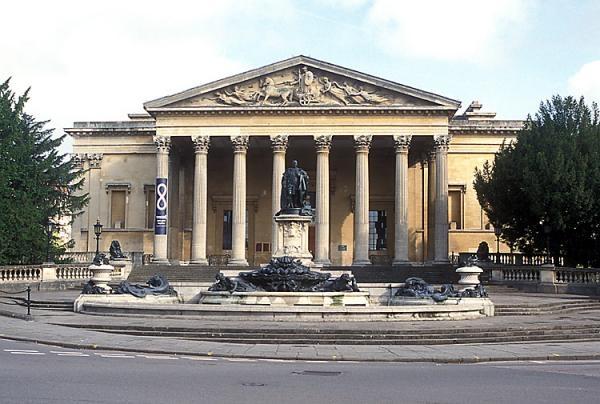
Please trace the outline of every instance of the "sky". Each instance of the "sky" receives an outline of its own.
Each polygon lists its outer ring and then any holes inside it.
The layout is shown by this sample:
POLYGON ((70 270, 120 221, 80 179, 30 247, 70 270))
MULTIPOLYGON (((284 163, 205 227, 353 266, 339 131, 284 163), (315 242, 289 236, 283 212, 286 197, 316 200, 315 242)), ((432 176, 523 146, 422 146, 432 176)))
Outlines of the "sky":
MULTIPOLYGON (((540 102, 555 94, 585 96, 588 101, 600 101, 600 0, 564 0, 474 0, 218 0, 70 1, 0 0, 0 81, 11 77, 11 86, 18 94, 31 87, 27 111, 40 120, 49 120, 57 135, 77 121, 126 120, 128 113, 142 112, 144 102, 251 69, 301 54, 462 101, 463 110, 473 100, 480 100, 485 111, 496 111, 498 119, 523 119, 537 110, 540 102)), ((62 149, 68 153, 71 143, 68 139, 62 149)))

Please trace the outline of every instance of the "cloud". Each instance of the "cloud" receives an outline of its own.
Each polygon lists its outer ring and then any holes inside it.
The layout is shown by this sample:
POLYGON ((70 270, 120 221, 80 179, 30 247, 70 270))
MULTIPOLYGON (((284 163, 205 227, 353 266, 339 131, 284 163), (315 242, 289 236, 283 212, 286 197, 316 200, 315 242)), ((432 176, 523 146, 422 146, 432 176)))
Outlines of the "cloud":
POLYGON ((378 46, 390 54, 416 58, 430 59, 444 61, 462 61, 482 63, 500 60, 502 51, 526 18, 530 4, 516 0, 496 0, 492 1, 470 0, 453 1, 443 0, 398 1, 392 0, 374 0, 366 18, 367 29, 372 33, 378 46))
POLYGON ((225 43, 234 41, 241 32, 236 28, 239 22, 248 19, 257 23, 275 20, 285 20, 289 5, 286 1, 267 0, 252 4, 230 0, 188 2, 181 0, 148 0, 143 2, 108 0, 100 2, 64 1, 39 1, 24 0, 3 5, 3 19, 0 30, 0 54, 10 56, 0 58, 0 82, 12 75, 12 88, 19 93, 32 86, 27 111, 39 119, 52 119, 50 126, 57 128, 56 134, 62 134, 62 128, 72 126, 73 121, 96 120, 125 120, 127 112, 141 112, 143 102, 173 93, 245 70, 249 67, 234 55, 227 54, 225 43))
POLYGON ((575 96, 584 96, 587 101, 594 101, 600 104, 600 59, 583 65, 575 74, 568 79, 568 89, 569 93, 575 96))

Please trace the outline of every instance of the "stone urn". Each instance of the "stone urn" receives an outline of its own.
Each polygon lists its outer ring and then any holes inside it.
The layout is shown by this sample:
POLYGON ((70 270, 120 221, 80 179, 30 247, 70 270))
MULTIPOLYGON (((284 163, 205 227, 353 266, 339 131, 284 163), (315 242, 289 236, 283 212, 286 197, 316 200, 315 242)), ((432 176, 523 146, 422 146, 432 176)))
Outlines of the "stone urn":
POLYGON ((460 275, 460 280, 457 282, 465 288, 473 288, 480 284, 479 275, 484 271, 480 267, 473 265, 469 265, 458 268, 455 272, 460 275))
POLYGON ((108 284, 111 280, 111 274, 114 269, 113 265, 103 264, 99 265, 93 264, 89 266, 89 268, 93 274, 91 281, 93 281, 95 286, 96 286, 107 291, 111 291, 112 289, 108 284))

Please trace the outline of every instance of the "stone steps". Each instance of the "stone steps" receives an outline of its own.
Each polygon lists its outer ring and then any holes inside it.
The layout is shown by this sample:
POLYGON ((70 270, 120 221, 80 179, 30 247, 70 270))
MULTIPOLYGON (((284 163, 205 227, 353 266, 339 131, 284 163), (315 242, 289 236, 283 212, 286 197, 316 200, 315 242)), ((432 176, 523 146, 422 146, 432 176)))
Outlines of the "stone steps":
POLYGON ((587 301, 564 302, 558 303, 549 303, 541 305, 528 305, 524 304, 510 305, 495 305, 495 316, 526 315, 534 315, 560 313, 566 313, 575 311, 596 310, 600 310, 600 301, 587 301))
POLYGON ((367 345, 428 345, 451 344, 489 343, 543 341, 600 340, 600 325, 575 325, 567 327, 558 326, 543 328, 503 328, 461 329, 401 331, 336 330, 298 329, 196 329, 157 327, 107 326, 98 325, 72 325, 74 327, 110 333, 140 336, 155 336, 191 340, 254 344, 288 344, 367 345))

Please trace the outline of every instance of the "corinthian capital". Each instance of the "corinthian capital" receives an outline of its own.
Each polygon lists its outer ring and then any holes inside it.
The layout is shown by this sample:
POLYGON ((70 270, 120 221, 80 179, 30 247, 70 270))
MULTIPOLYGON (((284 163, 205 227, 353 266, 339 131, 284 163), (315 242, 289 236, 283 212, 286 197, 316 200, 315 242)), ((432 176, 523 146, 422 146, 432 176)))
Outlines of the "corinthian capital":
POLYGON ((394 138, 394 143, 396 152, 405 153, 407 153, 411 143, 412 135, 396 135, 392 138, 394 138))
POLYGON ((316 150, 319 152, 328 152, 330 149, 332 141, 332 135, 315 135, 314 138, 316 150))
POLYGON ((270 137, 271 142, 271 146, 274 152, 284 152, 287 150, 288 144, 288 135, 276 135, 270 137))
POLYGON ((101 166, 101 162, 103 158, 103 154, 101 153, 88 153, 86 156, 88 160, 90 169, 96 168, 100 168, 101 166))
POLYGON ((247 151, 248 147, 249 140, 249 136, 237 135, 239 136, 232 136, 230 137, 234 153, 244 153, 247 151))
POLYGON ((171 146, 171 138, 166 136, 154 136, 153 140, 159 153, 169 153, 171 146))
POLYGON ((86 154, 82 153, 74 153, 72 154, 71 155, 71 159, 75 168, 79 168, 79 169, 83 168, 85 160, 86 160, 86 154))
POLYGON ((371 135, 354 135, 354 140, 355 144, 354 146, 356 151, 366 151, 368 152, 371 145, 372 140, 373 136, 371 135))
POLYGON ((435 151, 447 151, 452 137, 450 134, 446 134, 448 135, 435 135, 433 136, 434 142, 434 147, 435 151))
POLYGON ((210 137, 208 136, 193 136, 192 139, 193 145, 194 143, 194 148, 196 153, 204 153, 204 154, 208 153, 208 152, 210 145, 210 137))

